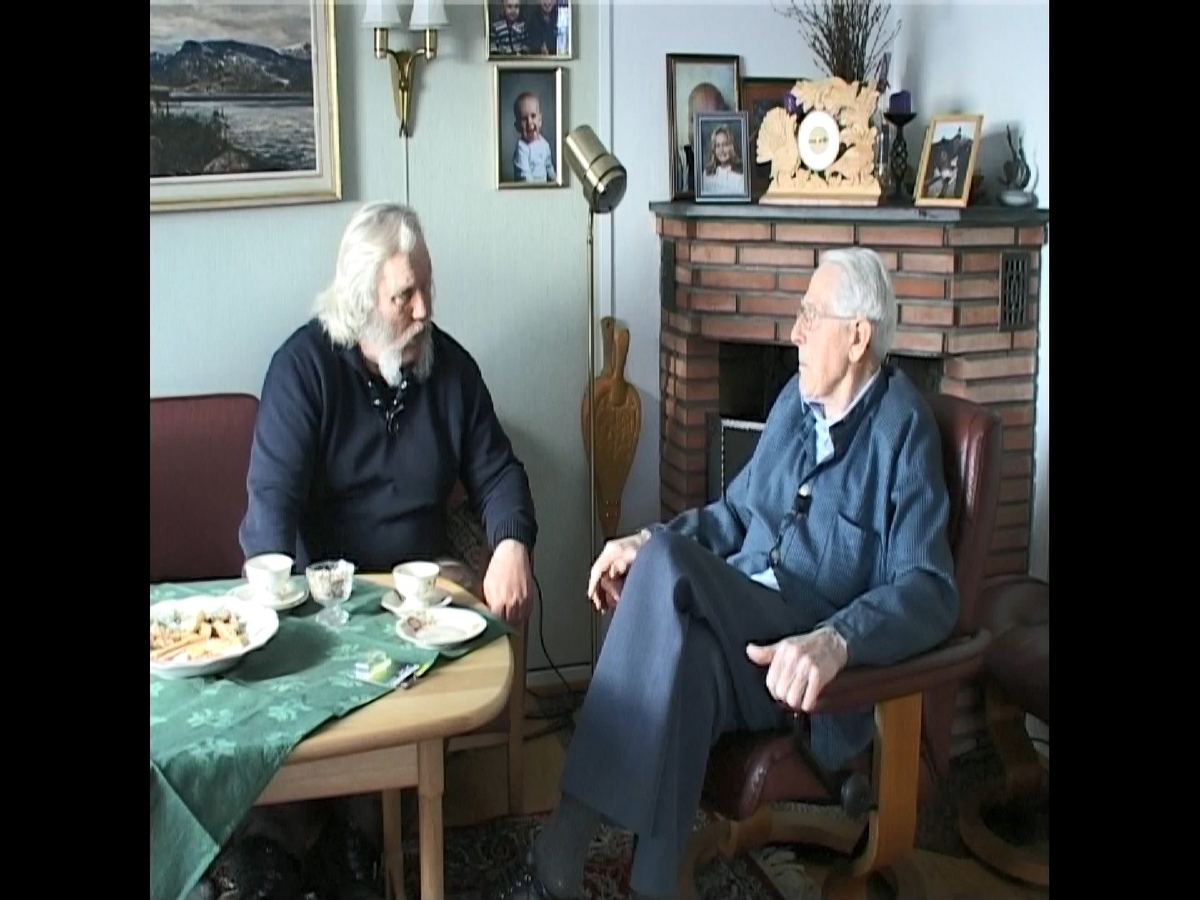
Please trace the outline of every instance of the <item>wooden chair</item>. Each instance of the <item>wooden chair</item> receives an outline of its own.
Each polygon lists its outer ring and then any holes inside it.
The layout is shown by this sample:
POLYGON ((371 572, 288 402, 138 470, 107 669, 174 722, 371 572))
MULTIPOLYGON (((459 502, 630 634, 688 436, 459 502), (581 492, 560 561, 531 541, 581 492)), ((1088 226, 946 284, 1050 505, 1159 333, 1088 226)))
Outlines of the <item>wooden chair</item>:
MULTIPOLYGON (((825 896, 864 897, 872 874, 887 873, 902 896, 921 896, 919 874, 906 863, 913 847, 920 799, 932 795, 936 774, 948 765, 954 702, 961 681, 978 675, 990 635, 976 620, 976 604, 983 582, 998 502, 1001 463, 1001 426, 998 416, 979 405, 948 395, 928 397, 941 433, 946 479, 951 501, 949 533, 961 603, 959 619, 951 637, 939 647, 892 666, 846 668, 822 693, 816 712, 837 712, 874 706, 876 730, 873 745, 840 773, 823 772, 814 759, 799 715, 790 731, 725 735, 710 754, 704 804, 721 818, 695 834, 688 849, 695 866, 720 853, 729 857, 764 843, 818 843, 852 856, 825 879, 825 896), (849 818, 779 811, 772 806, 776 800, 828 806, 840 801, 849 818)), ((695 896, 691 867, 680 885, 683 896, 695 896)))

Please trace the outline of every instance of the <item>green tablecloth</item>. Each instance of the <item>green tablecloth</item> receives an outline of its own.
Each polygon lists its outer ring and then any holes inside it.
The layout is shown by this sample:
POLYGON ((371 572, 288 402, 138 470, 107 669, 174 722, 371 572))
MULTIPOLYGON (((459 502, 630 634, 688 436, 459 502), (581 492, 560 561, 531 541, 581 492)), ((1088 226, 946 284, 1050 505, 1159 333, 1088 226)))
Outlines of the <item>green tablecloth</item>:
MULTIPOLYGON (((150 675, 150 900, 179 900, 195 885, 297 744, 320 726, 390 692, 388 688, 364 683, 353 678, 354 662, 375 648, 402 662, 429 662, 438 654, 407 643, 395 634, 396 617, 378 604, 386 588, 358 579, 347 607, 352 619, 337 630, 326 628, 311 619, 321 608, 311 601, 281 614, 279 632, 266 646, 248 655, 234 668, 219 676, 169 680, 150 675)), ((150 602, 207 594, 220 594, 244 581, 151 585, 150 602)), ((501 621, 485 614, 489 627, 478 639, 441 656, 462 656, 510 631, 501 621)))

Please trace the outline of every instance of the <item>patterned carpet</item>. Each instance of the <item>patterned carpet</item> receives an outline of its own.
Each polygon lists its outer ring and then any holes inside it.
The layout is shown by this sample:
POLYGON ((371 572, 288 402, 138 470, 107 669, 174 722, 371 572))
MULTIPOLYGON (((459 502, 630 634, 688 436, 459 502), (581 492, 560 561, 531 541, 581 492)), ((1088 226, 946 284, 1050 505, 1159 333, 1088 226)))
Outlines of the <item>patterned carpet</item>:
MULTIPOLYGON (((479 900, 481 887, 500 865, 516 856, 543 826, 547 816, 506 817, 482 825, 448 830, 445 843, 446 900, 479 900)), ((701 900, 814 900, 820 896, 816 886, 785 848, 770 848, 753 858, 714 861, 697 874, 697 892, 701 900)), ((585 876, 586 895, 591 900, 625 900, 631 895, 628 880, 632 850, 632 835, 603 825, 592 844, 585 876)), ((416 839, 406 843, 405 880, 407 897, 419 897, 419 866, 416 839)), ((702 812, 698 817, 697 825, 706 821, 702 812)))
MULTIPOLYGON (((820 848, 768 847, 749 856, 734 860, 717 859, 697 873, 697 890, 700 900, 816 900, 820 893, 816 882, 805 872, 804 859, 830 861, 830 854, 820 848)), ((543 826, 546 816, 501 818, 481 825, 448 830, 445 837, 446 900, 479 900, 481 887, 498 867, 515 856, 543 826)), ((938 798, 923 810, 918 823, 917 846, 959 858, 968 854, 956 832, 957 800, 970 785, 1003 778, 999 763, 990 751, 981 751, 956 758, 938 798)), ((626 900, 630 895, 628 880, 633 838, 627 833, 603 826, 592 845, 586 877, 588 900, 626 900)), ((407 897, 419 897, 419 863, 415 837, 406 844, 405 880, 407 897)), ((697 818, 698 826, 707 821, 703 812, 697 818)))

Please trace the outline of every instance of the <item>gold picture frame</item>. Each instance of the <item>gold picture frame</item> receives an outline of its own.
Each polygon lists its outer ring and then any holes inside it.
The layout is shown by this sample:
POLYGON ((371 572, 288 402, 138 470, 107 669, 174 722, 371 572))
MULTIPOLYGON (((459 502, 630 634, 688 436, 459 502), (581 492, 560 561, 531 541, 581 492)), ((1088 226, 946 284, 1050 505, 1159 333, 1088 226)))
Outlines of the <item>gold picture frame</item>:
POLYGON ((503 0, 484 0, 483 9, 485 31, 486 57, 489 61, 518 60, 569 60, 574 58, 575 30, 575 0, 556 0, 556 19, 552 26, 542 24, 539 0, 518 0, 520 12, 515 28, 506 24, 503 0), (554 50, 549 50, 550 33, 553 29, 554 50), (539 41, 538 46, 533 46, 533 41, 539 41))
POLYGON ((960 114, 935 116, 928 123, 914 189, 914 206, 923 207, 966 208, 970 202, 971 186, 977 165, 982 133, 983 115, 960 114))
POLYGON ((150 212, 248 207, 339 201, 342 193, 338 108, 334 0, 278 1, 273 3, 223 7, 207 18, 205 6, 150 3, 151 57, 151 151, 150 212), (254 65, 237 66, 239 58, 253 58, 254 65))
POLYGON ((565 71, 563 67, 521 63, 503 63, 493 65, 493 154, 494 184, 497 189, 538 189, 562 187, 566 184, 562 151, 566 131, 564 115, 565 97, 565 71), (518 132, 516 103, 521 102, 523 111, 528 109, 529 95, 536 96, 541 117, 540 141, 529 142, 522 139, 518 132), (550 165, 546 166, 547 153, 550 165))

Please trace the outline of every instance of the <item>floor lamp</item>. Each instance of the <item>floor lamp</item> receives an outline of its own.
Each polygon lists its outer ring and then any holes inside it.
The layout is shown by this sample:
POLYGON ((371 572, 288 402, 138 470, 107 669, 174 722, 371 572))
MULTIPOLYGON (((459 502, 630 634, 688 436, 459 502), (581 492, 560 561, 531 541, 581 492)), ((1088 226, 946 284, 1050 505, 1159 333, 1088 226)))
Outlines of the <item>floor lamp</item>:
MULTIPOLYGON (((617 158, 608 152, 590 126, 581 125, 570 132, 564 140, 566 162, 577 179, 588 205, 587 248, 587 321, 588 359, 587 385, 589 414, 593 417, 589 431, 590 443, 588 449, 589 471, 589 567, 598 551, 596 535, 598 522, 596 496, 595 457, 595 393, 596 359, 595 336, 594 221, 597 214, 611 213, 622 200, 626 189, 626 170, 617 158)), ((593 670, 597 659, 597 615, 591 617, 591 658, 593 670)))

